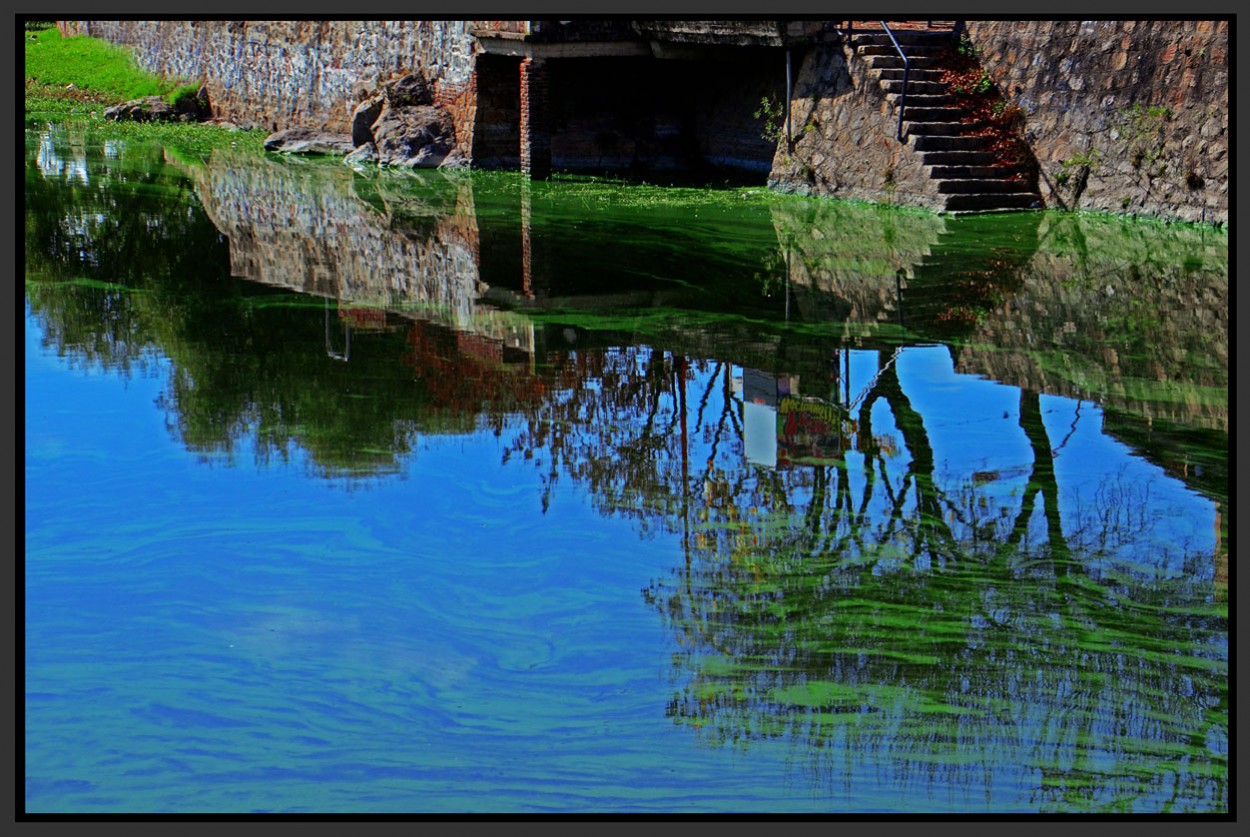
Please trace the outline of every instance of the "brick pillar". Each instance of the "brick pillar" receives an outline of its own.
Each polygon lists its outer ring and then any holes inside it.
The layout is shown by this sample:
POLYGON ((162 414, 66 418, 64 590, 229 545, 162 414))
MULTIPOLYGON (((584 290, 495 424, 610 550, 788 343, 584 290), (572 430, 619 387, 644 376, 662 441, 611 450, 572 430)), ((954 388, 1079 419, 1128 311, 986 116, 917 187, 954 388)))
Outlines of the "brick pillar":
POLYGON ((529 299, 535 298, 534 287, 533 243, 532 228, 532 207, 531 188, 529 183, 523 181, 521 192, 521 215, 522 259, 522 293, 529 299))
POLYGON ((548 69, 544 58, 525 57, 520 64, 520 153, 522 171, 532 179, 539 180, 549 177, 551 170, 551 149, 550 126, 548 111, 548 69))

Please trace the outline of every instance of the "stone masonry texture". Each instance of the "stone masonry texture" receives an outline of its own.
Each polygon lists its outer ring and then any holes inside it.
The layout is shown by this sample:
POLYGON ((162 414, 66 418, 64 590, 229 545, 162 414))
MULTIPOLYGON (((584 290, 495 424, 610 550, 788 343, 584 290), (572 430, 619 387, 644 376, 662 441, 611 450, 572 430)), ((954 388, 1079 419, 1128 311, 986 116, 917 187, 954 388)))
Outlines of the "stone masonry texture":
POLYGON ((350 133, 350 116, 358 100, 356 90, 413 71, 421 72, 433 86, 436 102, 450 110, 457 128, 457 147, 467 159, 471 148, 475 104, 472 85, 474 40, 467 21, 361 21, 339 20, 305 21, 91 21, 62 22, 63 33, 86 34, 130 47, 143 68, 175 78, 206 82, 216 115, 244 126, 272 130, 300 126, 350 133))
POLYGON ((970 21, 967 29, 984 65, 1009 102, 1019 104, 1026 113, 1028 138, 1041 167, 1041 188, 1048 207, 1078 208, 1226 224, 1228 219, 1229 161, 1229 22, 1205 20, 1120 21, 970 21), (1074 175, 1086 160, 1092 163, 1083 191, 1074 197, 1074 175))
MULTIPOLYGON (((971 21, 966 28, 977 55, 1007 101, 1024 112, 1026 138, 1040 167, 1039 188, 1047 208, 1094 210, 1227 225, 1229 181, 1229 22, 1224 20, 971 21)), ((502 122, 522 106, 511 91, 482 90, 484 80, 511 77, 517 89, 516 65, 506 61, 479 78, 471 21, 175 21, 63 21, 63 32, 88 34, 131 47, 142 67, 182 80, 206 82, 217 117, 268 130, 301 126, 346 132, 361 91, 405 72, 420 71, 433 85, 436 101, 453 114, 458 152, 468 161, 481 149, 492 164, 512 164, 514 130, 502 122), (480 100, 501 110, 485 119, 478 111, 480 100), (479 149, 473 138, 479 126, 489 133, 479 149)), ((792 110, 793 142, 777 141, 769 184, 782 190, 933 208, 942 206, 918 154, 896 140, 896 111, 860 56, 837 42, 820 43, 796 54, 792 110)), ((729 150, 705 149, 705 155, 742 156, 729 150)), ((555 124, 550 142, 562 142, 555 124)))
MULTIPOLYGON (((1227 21, 1118 21, 968 21, 967 30, 976 54, 1008 104, 1017 104, 1025 114, 1025 137, 1039 165, 1041 195, 1047 208, 1082 209, 1227 225, 1229 178, 1229 29, 1227 21)), ((860 56, 842 44, 826 44, 811 49, 801 62, 791 103, 794 132, 794 147, 778 146, 769 183, 783 190, 937 208, 938 200, 917 155, 894 138, 896 113, 860 56)))

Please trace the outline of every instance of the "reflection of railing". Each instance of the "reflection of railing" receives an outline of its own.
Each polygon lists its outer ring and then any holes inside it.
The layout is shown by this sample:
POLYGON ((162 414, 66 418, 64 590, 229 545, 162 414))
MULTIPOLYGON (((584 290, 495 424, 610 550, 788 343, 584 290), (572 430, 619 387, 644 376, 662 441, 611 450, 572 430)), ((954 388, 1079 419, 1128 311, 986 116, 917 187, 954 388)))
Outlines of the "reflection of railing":
POLYGON ((876 389, 880 377, 891 368, 904 349, 904 346, 898 346, 884 364, 880 364, 877 372, 861 390, 859 394, 846 407, 848 413, 854 410, 864 399, 868 395, 876 389))
POLYGON ((350 322, 344 320, 343 325, 345 340, 345 346, 342 352, 335 351, 332 345, 330 322, 330 305, 329 298, 325 298, 324 302, 325 318, 325 345, 327 355, 333 359, 345 362, 350 361, 351 335, 350 322))

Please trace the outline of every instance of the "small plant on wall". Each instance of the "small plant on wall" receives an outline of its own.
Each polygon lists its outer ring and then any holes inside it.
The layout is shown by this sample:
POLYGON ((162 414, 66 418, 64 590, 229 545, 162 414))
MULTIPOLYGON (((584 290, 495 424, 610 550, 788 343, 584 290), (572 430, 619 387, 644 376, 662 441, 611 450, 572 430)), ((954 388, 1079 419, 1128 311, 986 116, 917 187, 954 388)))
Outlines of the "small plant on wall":
POLYGON ((760 101, 759 107, 753 113, 754 119, 763 120, 763 124, 760 134, 761 138, 771 143, 777 143, 783 135, 785 120, 785 110, 784 103, 769 96, 763 96, 760 101))
POLYGON ((1024 139, 1025 113, 1020 106, 1006 100, 985 67, 981 63, 979 50, 964 32, 957 46, 947 51, 942 57, 943 74, 941 79, 964 112, 963 121, 978 126, 968 134, 991 138, 989 150, 994 156, 996 164, 1020 167, 1014 179, 1030 179, 1036 176, 1036 162, 1024 139))
POLYGON ((1060 169, 1054 173, 1053 179, 1056 186, 1062 189, 1070 189, 1073 203, 1078 200, 1085 189, 1090 175, 1098 166, 1102 153, 1096 148, 1091 148, 1083 152, 1079 152, 1060 162, 1060 169))
POLYGON ((1167 170, 1167 164, 1163 160, 1166 124, 1170 121, 1172 115, 1169 108, 1162 106, 1146 106, 1139 102, 1118 111, 1114 129, 1125 142, 1125 151, 1130 164, 1135 169, 1143 171, 1151 178, 1160 176, 1167 170))

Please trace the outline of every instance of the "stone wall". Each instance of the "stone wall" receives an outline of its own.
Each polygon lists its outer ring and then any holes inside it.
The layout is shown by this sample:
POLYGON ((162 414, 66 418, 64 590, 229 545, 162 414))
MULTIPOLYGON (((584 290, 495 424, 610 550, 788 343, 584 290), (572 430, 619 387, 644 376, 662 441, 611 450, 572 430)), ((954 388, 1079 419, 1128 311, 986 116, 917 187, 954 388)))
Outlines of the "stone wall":
POLYGON ((1228 219, 1229 121, 1229 26, 1227 21, 969 21, 967 30, 983 64, 1009 101, 1020 105, 1026 112, 1028 139, 1041 166, 1041 187, 1048 207, 1081 208, 1226 224, 1228 219), (1081 189, 1083 163, 1091 162, 1081 189))
POLYGON ((897 112, 861 56, 841 43, 816 46, 799 62, 790 104, 792 145, 788 146, 783 132, 777 145, 768 185, 782 191, 938 209, 942 204, 918 155, 897 138, 897 112))
MULTIPOLYGON (((1085 209, 1227 225, 1229 181, 1229 29, 1227 21, 969 21, 966 28, 980 60, 1008 103, 1018 104, 1025 113, 1026 139, 1040 165, 1040 188, 1047 208, 1085 209)), ((916 154, 895 139, 897 113, 858 56, 839 43, 814 47, 802 60, 791 100, 794 147, 779 142, 769 183, 780 190, 938 208, 940 204, 916 154)))
POLYGON ((475 110, 473 39, 468 21, 106 21, 64 21, 60 27, 65 34, 87 34, 130 47, 143 68, 180 80, 206 82, 216 115, 240 124, 271 130, 299 125, 348 132, 357 86, 418 69, 430 81, 438 103, 450 108, 457 128, 457 148, 468 159, 471 149, 475 110))
MULTIPOLYGON (((980 58, 1008 102, 1022 106, 1028 140, 1041 169, 1040 186, 1047 207, 1092 209, 1221 224, 1228 223, 1229 118, 1229 27, 1227 21, 970 21, 966 28, 980 58)), ((506 64, 479 79, 471 21, 322 21, 71 21, 60 24, 66 33, 85 33, 132 47, 142 66, 179 79, 205 81, 219 116, 267 129, 304 125, 346 131, 358 86, 417 69, 432 81, 437 100, 452 112, 460 155, 473 160, 483 82, 508 82, 506 64)), ((796 78, 791 104, 792 143, 779 141, 771 162, 770 186, 787 191, 936 208, 942 205, 917 154, 896 139, 896 112, 860 57, 840 43, 823 43, 795 53, 796 78)), ((684 74, 683 83, 703 84, 684 101, 694 103, 702 158, 753 168, 756 154, 740 101, 727 111, 742 124, 729 124, 707 104, 730 89, 715 75, 684 74)), ((584 137, 552 138, 557 158, 612 158, 584 140, 611 139, 600 118, 584 137)), ((493 135, 482 147, 495 165, 512 165, 511 132, 496 114, 487 120, 493 135)), ((777 83, 782 74, 763 61, 753 68, 760 78, 734 85, 750 96, 777 83)), ((490 92, 503 117, 514 112, 512 93, 490 92)), ((576 68, 593 73, 595 58, 576 68)))

